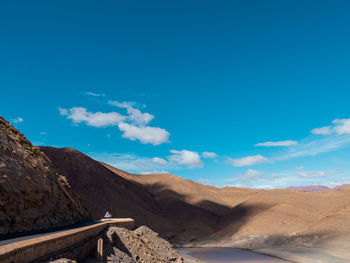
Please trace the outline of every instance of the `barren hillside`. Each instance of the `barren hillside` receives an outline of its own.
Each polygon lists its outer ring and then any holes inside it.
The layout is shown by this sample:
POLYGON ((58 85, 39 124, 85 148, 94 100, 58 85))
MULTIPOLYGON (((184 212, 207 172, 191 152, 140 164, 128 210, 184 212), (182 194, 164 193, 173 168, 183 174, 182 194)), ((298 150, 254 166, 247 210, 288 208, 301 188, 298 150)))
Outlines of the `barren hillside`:
POLYGON ((83 221, 88 220, 90 217, 87 211, 80 203, 77 197, 72 192, 66 179, 57 172, 53 167, 49 159, 40 151, 38 147, 34 147, 22 134, 0 116, 0 233, 1 235, 67 225, 83 221))
POLYGON ((107 209, 111 210, 112 214, 119 217, 126 216, 135 218, 138 225, 146 225, 160 233, 160 235, 179 245, 198 246, 230 246, 255 249, 263 249, 267 253, 288 257, 292 260, 294 255, 301 256, 307 262, 304 256, 310 252, 291 253, 292 249, 309 249, 325 251, 332 257, 336 255, 350 258, 345 252, 349 248, 346 244, 350 239, 350 192, 348 186, 322 191, 299 191, 286 189, 274 190, 261 190, 230 187, 220 188, 204 185, 169 174, 136 175, 125 172, 104 163, 100 163, 77 151, 69 148, 60 149, 49 147, 41 147, 42 151, 46 153, 58 169, 67 177, 73 188, 82 198, 87 206, 96 218, 100 218, 107 209))

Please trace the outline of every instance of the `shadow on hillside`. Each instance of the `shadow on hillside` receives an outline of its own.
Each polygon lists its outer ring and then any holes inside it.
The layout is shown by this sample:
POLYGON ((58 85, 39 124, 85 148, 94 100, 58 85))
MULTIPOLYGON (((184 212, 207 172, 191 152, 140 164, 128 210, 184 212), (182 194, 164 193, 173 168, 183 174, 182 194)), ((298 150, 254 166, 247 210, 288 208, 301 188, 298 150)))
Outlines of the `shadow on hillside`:
POLYGON ((249 205, 242 203, 230 209, 230 212, 221 217, 220 223, 219 226, 220 229, 226 228, 228 227, 230 231, 231 236, 232 235, 238 232, 247 222, 260 213, 269 209, 274 205, 249 205))
MULTIPOLYGON (((108 167, 75 150, 69 149, 58 149, 50 147, 40 147, 45 152, 58 170, 67 177, 74 192, 79 193, 84 202, 97 220, 108 210, 116 217, 131 217, 135 219, 136 226, 146 225, 158 232, 163 237, 168 238, 181 236, 188 239, 194 239, 208 236, 229 225, 235 233, 244 226, 251 216, 267 208, 242 205, 233 208, 228 206, 205 198, 206 191, 203 191, 203 200, 196 203, 190 202, 190 196, 176 192, 166 185, 158 182, 147 186, 137 182, 124 175, 122 171, 108 167)), ((175 180, 170 183, 177 183, 175 180)))
MULTIPOLYGON (((183 231, 181 235, 181 239, 189 238, 194 240, 208 236, 224 228, 229 227, 231 236, 232 235, 237 232, 248 222, 250 218, 270 208, 272 206, 256 206, 241 204, 232 208, 228 206, 205 199, 199 202, 192 204, 189 203, 189 196, 176 192, 170 189, 165 185, 157 183, 146 186, 136 182, 134 182, 149 191, 153 195, 159 206, 162 212, 162 216, 170 220, 183 227, 183 231)), ((158 234, 162 236, 162 232, 158 234)))

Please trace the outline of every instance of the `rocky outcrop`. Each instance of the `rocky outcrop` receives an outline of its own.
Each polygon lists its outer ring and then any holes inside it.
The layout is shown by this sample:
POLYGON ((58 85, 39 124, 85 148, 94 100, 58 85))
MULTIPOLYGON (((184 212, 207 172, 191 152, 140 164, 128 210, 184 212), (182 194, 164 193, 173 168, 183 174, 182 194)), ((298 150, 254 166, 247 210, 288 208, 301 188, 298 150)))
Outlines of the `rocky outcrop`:
POLYGON ((84 221, 90 218, 89 214, 73 193, 65 177, 61 176, 53 166, 45 154, 41 152, 39 148, 34 146, 17 130, 0 116, 0 235, 4 235, 13 233, 44 229, 72 224, 84 221))
POLYGON ((134 263, 138 262, 147 263, 169 262, 180 263, 184 261, 178 252, 172 248, 171 244, 165 240, 159 237, 157 233, 145 226, 143 226, 133 231, 128 230, 121 228, 112 227, 107 231, 106 250, 107 258, 108 262, 119 263, 119 262, 134 263))

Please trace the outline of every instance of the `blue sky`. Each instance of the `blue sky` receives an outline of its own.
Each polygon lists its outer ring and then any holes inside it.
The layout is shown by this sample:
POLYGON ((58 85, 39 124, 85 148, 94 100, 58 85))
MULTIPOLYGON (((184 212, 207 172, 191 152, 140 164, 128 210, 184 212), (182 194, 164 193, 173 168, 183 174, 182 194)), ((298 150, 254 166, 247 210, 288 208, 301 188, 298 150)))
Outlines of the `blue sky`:
POLYGON ((97 159, 134 173, 171 172, 184 178, 221 187, 228 185, 263 188, 282 188, 292 185, 322 184, 328 187, 350 182, 348 160, 350 156, 350 17, 350 1, 127 1, 123 0, 103 1, 5 1, 0 3, 0 86, 1 92, 0 115, 9 120, 35 144, 75 148, 97 159))

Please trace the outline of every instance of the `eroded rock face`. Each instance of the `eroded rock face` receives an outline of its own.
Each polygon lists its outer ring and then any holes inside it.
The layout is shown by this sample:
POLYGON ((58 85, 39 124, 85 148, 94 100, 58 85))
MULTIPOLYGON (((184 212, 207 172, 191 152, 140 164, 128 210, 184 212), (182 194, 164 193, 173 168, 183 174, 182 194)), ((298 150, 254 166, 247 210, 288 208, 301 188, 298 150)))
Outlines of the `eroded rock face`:
POLYGON ((132 263, 140 262, 145 263, 168 262, 180 263, 185 261, 183 259, 177 251, 173 249, 171 244, 165 240, 159 237, 157 233, 145 226, 143 226, 133 231, 127 230, 122 228, 112 227, 107 231, 107 256, 109 258, 109 262, 128 262, 132 263), (112 251, 108 249, 108 245, 112 246, 112 251))
POLYGON ((41 152, 39 148, 34 146, 17 130, 0 116, 0 235, 48 228, 67 225, 90 219, 89 212, 81 205, 78 199, 72 192, 65 177, 58 174, 45 154, 41 152))

